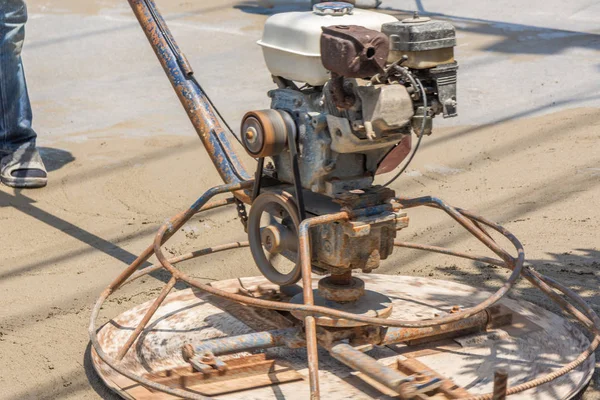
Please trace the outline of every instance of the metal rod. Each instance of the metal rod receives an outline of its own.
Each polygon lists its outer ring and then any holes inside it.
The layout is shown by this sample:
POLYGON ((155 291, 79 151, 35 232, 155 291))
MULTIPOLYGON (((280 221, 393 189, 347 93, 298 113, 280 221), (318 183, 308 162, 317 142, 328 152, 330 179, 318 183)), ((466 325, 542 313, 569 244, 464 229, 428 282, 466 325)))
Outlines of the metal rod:
MULTIPOLYGON (((593 321, 589 318, 589 306, 584 302, 579 302, 577 296, 574 292, 548 277, 544 276, 529 268, 524 268, 521 273, 530 282, 558 304, 563 309, 575 317, 589 329, 600 334, 600 329, 596 328, 600 323, 600 319, 593 321), (566 294, 570 293, 571 299, 577 302, 579 306, 588 311, 587 316, 579 311, 574 306, 563 299, 554 292, 551 287, 559 290, 566 294)), ((454 251, 440 247, 406 242, 395 241, 394 245, 400 247, 409 248, 446 254, 507 268, 507 266, 504 261, 487 257, 477 256, 462 252, 454 251)), ((467 214, 464 210, 463 213, 467 214)))
POLYGON ((319 374, 318 351, 318 346, 316 330, 316 322, 314 316, 310 315, 305 317, 304 321, 305 327, 305 334, 307 346, 307 354, 309 374, 310 400, 320 400, 319 374))
POLYGON ((194 347, 194 352, 198 354, 206 352, 210 352, 215 355, 224 355, 242 352, 288 345, 288 343, 295 343, 294 347, 301 347, 298 338, 301 330, 298 328, 286 328, 283 329, 252 333, 244 335, 207 340, 202 342, 194 347))
MULTIPOLYGON (((202 249, 194 251, 169 259, 170 264, 175 264, 209 254, 212 254, 228 250, 239 248, 248 247, 250 242, 244 241, 242 242, 234 242, 202 249)), ((127 281, 122 284, 122 286, 128 284, 141 277, 164 268, 161 264, 156 264, 138 271, 130 277, 127 281)))
POLYGON ((174 276, 169 281, 163 288, 161 292, 146 313, 135 329, 129 337, 123 346, 119 351, 116 357, 116 361, 121 361, 141 333, 167 296, 178 280, 174 276))
MULTIPOLYGON (((535 286, 556 303, 564 310, 572 315, 590 330, 597 334, 600 333, 600 329, 599 325, 600 321, 593 310, 577 295, 574 292, 548 277, 543 276, 531 268, 523 269, 522 274, 527 280, 535 286), (552 290, 553 287, 569 297, 584 309, 584 314, 552 290)), ((485 225, 496 228, 510 238, 512 235, 503 228, 484 218, 476 215, 464 210, 460 210, 464 215, 485 225)))
POLYGON ((260 193, 262 176, 263 175, 264 161, 264 157, 262 157, 258 159, 258 161, 257 168, 255 174, 255 181, 252 194, 252 203, 257 198, 260 193))
MULTIPOLYGON (((112 292, 118 288, 154 254, 154 246, 150 245, 112 282, 106 290, 112 292)), ((230 204, 230 199, 216 201, 206 204, 197 210, 196 212, 205 211, 230 204)), ((170 232, 165 235, 165 241, 169 239, 187 220, 181 220, 179 224, 170 232)), ((145 273, 152 272, 149 271, 145 273)))
POLYGON ((371 357, 345 343, 341 343, 333 346, 329 349, 330 354, 335 358, 344 364, 353 369, 361 372, 372 379, 400 394, 401 398, 411 398, 417 393, 410 383, 413 379, 403 375, 398 371, 380 363, 371 357))
MULTIPOLYGON (((320 315, 360 322, 377 326, 421 328, 445 324, 467 318, 480 312, 496 303, 510 288, 519 275, 515 275, 515 271, 521 272, 523 260, 519 257, 511 275, 505 285, 487 299, 475 306, 454 314, 427 320, 408 320, 386 319, 364 316, 332 309, 327 307, 277 302, 227 292, 194 279, 175 269, 161 252, 160 260, 166 269, 178 275, 178 278, 201 290, 230 300, 257 307, 283 311, 305 312, 311 315, 321 314, 320 315)), ((345 212, 331 214, 306 220, 323 223, 373 214, 375 212, 389 211, 394 209, 392 205, 388 204, 367 209, 356 210, 349 213, 345 212)), ((503 233, 512 243, 520 254, 522 254, 522 246, 518 240, 507 231, 498 225, 484 223, 491 228, 503 233)), ((310 246, 305 246, 304 250, 299 249, 303 274, 311 269, 310 256, 310 246)), ((155 240, 162 238, 168 228, 168 224, 164 224, 158 232, 155 240)), ((303 225, 301 223, 299 231, 300 238, 303 225)), ((305 224, 304 229, 309 228, 305 224)))
POLYGON ((394 245, 398 247, 409 248, 419 250, 434 252, 442 254, 449 255, 489 264, 498 266, 508 268, 507 264, 502 260, 482 256, 474 255, 468 253, 456 251, 441 247, 415 243, 398 241, 394 241, 394 245))
POLYGON ((291 166, 292 168, 294 180, 294 184, 296 195, 297 206, 298 208, 300 220, 302 221, 306 218, 306 214, 304 201, 304 197, 298 158, 299 157, 297 148, 295 135, 290 131, 288 129, 288 144, 290 151, 291 166))
POLYGON ((498 369, 495 371, 494 378, 493 393, 492 400, 505 400, 507 396, 508 380, 508 374, 506 370, 502 369, 498 369))
MULTIPOLYGON (((229 192, 251 187, 252 181, 231 184, 218 186, 210 189, 206 192, 189 208, 175 217, 161 228, 164 228, 160 238, 161 242, 149 247, 124 271, 109 286, 105 291, 109 295, 117 288, 121 286, 154 252, 159 260, 164 267, 162 251, 160 250, 160 246, 186 223, 191 218, 204 207, 211 198, 218 194, 229 192)), ((118 361, 122 360, 125 355, 151 318, 177 281, 178 271, 174 269, 171 271, 172 277, 164 288, 160 295, 118 353, 116 357, 118 361)), ((223 202, 210 203, 212 208, 224 205, 223 202)))
MULTIPOLYGON (((314 301, 312 283, 312 262, 309 231, 312 226, 349 218, 348 213, 343 212, 335 214, 330 214, 303 220, 298 229, 299 245, 298 257, 300 257, 302 276, 304 305, 309 306, 314 306, 314 301)), ((311 396, 311 400, 318 400, 320 397, 320 393, 318 371, 318 345, 316 331, 316 324, 314 316, 308 315, 304 318, 305 326, 305 331, 307 346, 307 352, 309 372, 309 381, 311 396)))
POLYGON ((468 329, 477 328, 485 329, 486 326, 489 321, 488 313, 485 310, 479 313, 467 318, 457 321, 432 327, 416 328, 388 328, 380 345, 387 345, 399 343, 417 339, 425 338, 468 329))
MULTIPOLYGON (((217 186, 209 190, 203 195, 187 210, 178 214, 170 220, 175 221, 170 226, 170 231, 164 233, 163 243, 167 241, 172 236, 191 218, 197 213, 230 204, 228 199, 207 203, 211 198, 218 194, 224 193, 236 190, 240 187, 251 187, 251 182, 238 184, 217 186)), ((154 244, 151 244, 113 281, 110 284, 106 289, 111 293, 117 289, 154 254, 154 244)))
MULTIPOLYGON (((474 236, 491 250, 503 259, 509 265, 515 264, 515 259, 503 249, 485 232, 476 225, 476 222, 467 217, 458 210, 439 199, 431 196, 427 196, 425 197, 410 199, 399 199, 400 203, 406 208, 423 205, 442 209, 444 211, 467 230, 474 236)), ((519 257, 524 256, 524 253, 519 252, 519 257)))
MULTIPOLYGON (((250 176, 242 164, 236 152, 231 145, 228 136, 218 119, 215 111, 206 95, 191 77, 191 68, 180 51, 165 22, 157 8, 153 0, 128 0, 131 7, 172 85, 180 101, 218 172, 225 183, 231 183, 250 180, 250 176)), ((236 193, 236 196, 249 203, 249 196, 244 193, 236 193)))
POLYGON ((174 268, 162 251, 161 247, 163 243, 192 217, 215 195, 247 189, 253 187, 254 181, 244 181, 227 184, 214 187, 205 192, 190 208, 178 214, 160 227, 155 237, 153 245, 154 253, 161 264, 174 276, 178 278, 181 276, 181 272, 174 268))

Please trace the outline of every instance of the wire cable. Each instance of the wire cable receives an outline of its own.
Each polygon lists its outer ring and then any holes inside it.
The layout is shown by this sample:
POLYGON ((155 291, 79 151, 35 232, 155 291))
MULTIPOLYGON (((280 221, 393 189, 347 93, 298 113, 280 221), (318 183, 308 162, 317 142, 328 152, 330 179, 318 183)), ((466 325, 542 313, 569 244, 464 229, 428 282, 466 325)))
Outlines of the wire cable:
POLYGON ((397 174, 393 178, 383 185, 383 187, 386 187, 393 183, 395 180, 403 174, 414 158, 419 148, 422 141, 424 135, 427 115, 427 101, 426 94, 421 81, 415 77, 415 81, 418 83, 418 87, 420 91, 423 102, 423 119, 420 131, 419 138, 412 153, 408 159, 405 164, 397 174))
POLYGON ((208 102, 211 106, 214 111, 221 121, 236 140, 240 145, 244 146, 240 138, 232 129, 225 118, 221 114, 218 109, 214 104, 211 99, 207 93, 193 75, 190 75, 188 78, 197 86, 199 90, 203 92, 208 102))

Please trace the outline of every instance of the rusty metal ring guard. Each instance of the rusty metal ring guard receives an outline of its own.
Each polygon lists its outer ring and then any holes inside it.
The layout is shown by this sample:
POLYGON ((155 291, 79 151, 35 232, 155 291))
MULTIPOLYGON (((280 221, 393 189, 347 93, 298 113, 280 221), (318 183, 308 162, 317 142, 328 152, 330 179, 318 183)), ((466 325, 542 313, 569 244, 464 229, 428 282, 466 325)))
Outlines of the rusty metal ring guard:
MULTIPOLYGON (((292 304, 260 299, 224 291, 195 280, 175 267, 176 263, 209 254, 248 246, 248 242, 236 242, 200 250, 170 259, 165 258, 161 246, 190 219, 197 213, 235 203, 230 199, 207 203, 215 195, 247 189, 253 185, 252 180, 239 183, 223 185, 210 189, 189 208, 162 225, 155 237, 154 243, 149 247, 118 277, 103 292, 93 308, 89 329, 89 334, 93 349, 104 362, 122 375, 147 387, 181 397, 195 399, 209 399, 207 397, 163 385, 134 374, 118 364, 135 341, 167 295, 178 281, 184 282, 196 289, 233 301, 255 307, 284 311, 299 311, 312 319, 316 314, 362 322, 378 326, 413 328, 433 327, 467 318, 494 304, 508 292, 516 280, 522 275, 573 316, 595 335, 587 349, 575 360, 560 369, 545 376, 508 389, 509 394, 517 393, 547 382, 565 374, 583 363, 600 344, 600 319, 582 298, 569 289, 529 268, 524 268, 524 251, 517 238, 501 226, 467 211, 456 209, 435 198, 428 197, 416 199, 397 199, 396 207, 408 208, 427 206, 443 210, 499 256, 502 260, 463 253, 439 247, 396 241, 395 246, 434 252, 487 263, 512 270, 511 275, 500 289, 478 305, 450 315, 433 319, 415 321, 384 319, 361 316, 310 304, 292 304), (172 275, 170 279, 115 358, 108 356, 103 350, 97 337, 96 319, 106 299, 122 286, 159 269, 164 269, 172 275), (496 244, 483 226, 493 229, 503 235, 515 246, 518 256, 514 258, 496 244), (137 271, 140 267, 154 253, 160 264, 137 271), (558 290, 584 311, 579 310, 556 293, 553 289, 558 290)), ((361 214, 360 210, 351 213, 343 212, 306 219, 300 226, 299 233, 300 245, 299 252, 303 268, 303 283, 305 287, 312 287, 310 269, 310 246, 308 233, 311 226, 332 221, 355 218, 361 214)), ((491 394, 472 397, 477 400, 492 399, 491 394)), ((307 330, 307 342, 311 340, 307 330)), ((316 375, 319 369, 310 372, 316 375)), ((306 343, 310 353, 311 347, 306 343)))

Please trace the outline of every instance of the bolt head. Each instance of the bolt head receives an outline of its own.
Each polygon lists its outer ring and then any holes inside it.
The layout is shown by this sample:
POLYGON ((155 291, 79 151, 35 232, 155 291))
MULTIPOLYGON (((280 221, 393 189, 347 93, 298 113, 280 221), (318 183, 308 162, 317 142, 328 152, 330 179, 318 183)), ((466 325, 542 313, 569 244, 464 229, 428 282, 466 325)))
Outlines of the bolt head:
POLYGON ((245 136, 248 141, 249 142, 253 143, 256 139, 257 135, 257 133, 254 127, 250 127, 246 130, 245 135, 245 136))
POLYGON ((281 244, 281 233, 277 226, 270 225, 262 229, 261 234, 261 239, 263 247, 270 253, 278 253, 282 251, 281 244))
POLYGON ((205 352, 207 353, 202 354, 201 361, 205 363, 208 363, 214 361, 214 357, 213 353, 209 352, 205 352))

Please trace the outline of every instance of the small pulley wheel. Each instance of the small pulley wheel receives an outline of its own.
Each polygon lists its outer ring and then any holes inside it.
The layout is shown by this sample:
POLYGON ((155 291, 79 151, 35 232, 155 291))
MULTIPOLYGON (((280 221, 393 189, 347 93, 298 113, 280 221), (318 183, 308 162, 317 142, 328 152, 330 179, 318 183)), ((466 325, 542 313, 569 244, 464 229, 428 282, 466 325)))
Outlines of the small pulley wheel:
POLYGON ((241 133, 243 145, 250 156, 257 158, 262 158, 279 154, 285 150, 287 146, 289 132, 295 133, 295 123, 292 117, 286 111, 269 109, 249 112, 243 117, 241 128, 241 133))
POLYGON ((255 199, 250 210, 248 221, 248 234, 251 253, 259 269, 266 278, 277 285, 284 286, 296 283, 301 277, 300 260, 298 254, 299 243, 298 238, 298 229, 300 222, 297 206, 291 194, 284 192, 268 192, 260 195, 255 199))

